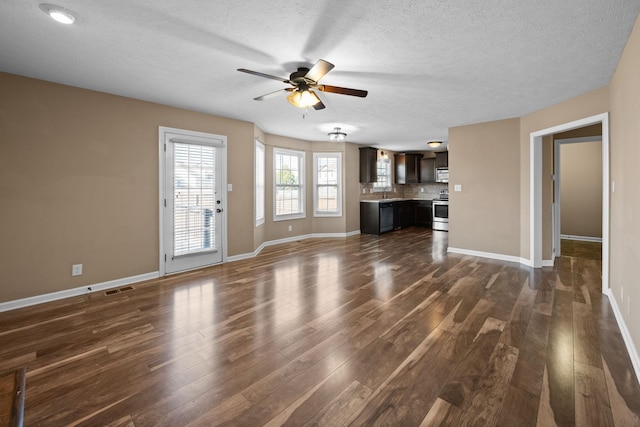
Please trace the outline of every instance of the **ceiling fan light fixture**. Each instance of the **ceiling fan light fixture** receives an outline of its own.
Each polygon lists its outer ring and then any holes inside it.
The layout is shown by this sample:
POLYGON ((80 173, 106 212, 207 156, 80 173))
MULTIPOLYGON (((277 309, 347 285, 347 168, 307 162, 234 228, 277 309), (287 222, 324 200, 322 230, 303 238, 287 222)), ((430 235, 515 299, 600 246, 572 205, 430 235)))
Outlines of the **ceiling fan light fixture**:
POLYGON ((301 90, 303 91, 297 90, 293 91, 286 99, 293 105, 299 108, 307 108, 316 105, 320 100, 315 93, 307 89, 301 90))
POLYGON ((47 4, 41 4, 40 9, 56 21, 63 24, 68 25, 75 23, 75 16, 69 11, 61 7, 55 5, 47 4))
POLYGON ((429 141, 427 145, 432 148, 437 148, 441 146, 442 145, 442 141, 429 141))
POLYGON ((343 132, 342 132, 340 127, 335 127, 333 131, 328 133, 329 140, 333 142, 343 142, 346 138, 347 134, 343 132))

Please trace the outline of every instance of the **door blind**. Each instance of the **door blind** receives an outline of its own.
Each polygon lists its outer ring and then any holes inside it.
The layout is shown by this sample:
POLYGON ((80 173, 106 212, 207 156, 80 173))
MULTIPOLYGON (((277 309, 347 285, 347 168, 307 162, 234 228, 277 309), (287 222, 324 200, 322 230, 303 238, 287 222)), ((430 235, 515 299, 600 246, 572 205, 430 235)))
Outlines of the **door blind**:
POLYGON ((208 146, 174 143, 174 195, 173 199, 174 221, 174 244, 173 256, 181 256, 199 252, 216 250, 215 243, 215 162, 216 148, 208 146))

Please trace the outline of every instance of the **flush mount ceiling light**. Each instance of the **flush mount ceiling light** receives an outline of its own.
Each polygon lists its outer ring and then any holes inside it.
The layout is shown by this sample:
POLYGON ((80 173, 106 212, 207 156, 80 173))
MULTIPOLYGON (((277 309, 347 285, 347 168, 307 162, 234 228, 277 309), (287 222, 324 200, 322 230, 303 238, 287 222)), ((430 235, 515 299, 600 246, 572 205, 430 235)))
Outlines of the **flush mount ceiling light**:
POLYGON ((329 140, 333 142, 340 142, 344 141, 347 135, 346 133, 342 132, 340 127, 335 127, 333 131, 328 133, 329 140))
POLYGON ((60 23, 68 25, 74 23, 75 19, 74 15, 69 11, 61 7, 55 5, 47 4, 41 4, 39 8, 53 19, 60 23))
POLYGON ((429 141, 428 144, 429 147, 434 148, 439 148, 442 143, 442 141, 429 141))

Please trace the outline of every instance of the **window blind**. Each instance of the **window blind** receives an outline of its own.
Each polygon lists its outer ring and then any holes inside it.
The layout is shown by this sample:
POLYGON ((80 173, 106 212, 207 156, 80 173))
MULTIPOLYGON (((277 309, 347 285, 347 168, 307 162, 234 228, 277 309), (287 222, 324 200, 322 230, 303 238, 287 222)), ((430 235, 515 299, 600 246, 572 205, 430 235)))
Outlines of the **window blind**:
POLYGON ((174 220, 174 256, 178 256, 215 249, 215 163, 216 147, 175 143, 173 167, 174 173, 174 198, 173 202, 174 220))

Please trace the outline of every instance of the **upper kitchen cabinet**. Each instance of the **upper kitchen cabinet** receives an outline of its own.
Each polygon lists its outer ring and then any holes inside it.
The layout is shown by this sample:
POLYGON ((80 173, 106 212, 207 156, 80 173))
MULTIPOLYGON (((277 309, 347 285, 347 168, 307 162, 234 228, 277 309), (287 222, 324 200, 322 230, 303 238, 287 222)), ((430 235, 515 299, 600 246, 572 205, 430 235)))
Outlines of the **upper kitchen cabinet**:
POLYGON ((445 152, 438 152, 436 153, 435 166, 437 168, 448 168, 448 151, 443 151, 445 152))
POLYGON ((360 176, 359 183, 370 183, 377 182, 377 149, 370 147, 360 147, 359 150, 359 162, 360 176))
POLYGON ((435 173, 435 162, 436 162, 435 158, 422 158, 420 161, 420 183, 434 183, 436 178, 435 173))
POLYGON ((406 154, 395 154, 395 184, 401 184, 420 183, 420 159, 422 158, 422 154, 414 154, 410 153, 406 154))

